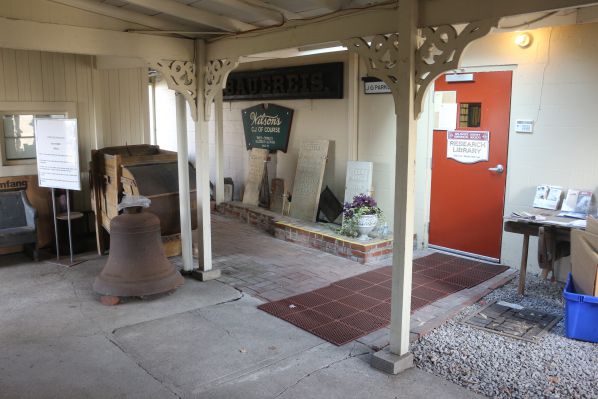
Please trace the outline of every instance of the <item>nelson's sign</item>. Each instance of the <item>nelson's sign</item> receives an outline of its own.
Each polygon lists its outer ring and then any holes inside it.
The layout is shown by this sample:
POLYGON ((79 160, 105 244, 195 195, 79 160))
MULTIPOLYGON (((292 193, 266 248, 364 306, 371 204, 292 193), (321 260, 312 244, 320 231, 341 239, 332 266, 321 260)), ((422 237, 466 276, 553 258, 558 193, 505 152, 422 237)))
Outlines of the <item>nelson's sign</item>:
POLYGON ((280 99, 338 99, 343 98, 343 62, 328 63, 254 71, 234 72, 229 75, 223 94, 223 100, 228 101, 253 100, 280 99))

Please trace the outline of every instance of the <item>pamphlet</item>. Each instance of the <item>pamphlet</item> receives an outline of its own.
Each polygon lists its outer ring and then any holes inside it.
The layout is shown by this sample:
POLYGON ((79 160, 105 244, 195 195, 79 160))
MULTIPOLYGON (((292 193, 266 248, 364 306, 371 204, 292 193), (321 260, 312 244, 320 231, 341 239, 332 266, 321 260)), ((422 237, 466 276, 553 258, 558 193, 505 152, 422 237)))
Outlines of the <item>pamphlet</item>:
POLYGON ((587 190, 569 189, 565 200, 561 208, 562 212, 557 215, 560 216, 582 219, 586 218, 589 212, 593 193, 587 190))
POLYGON ((536 188, 536 193, 533 204, 534 208, 540 208, 554 210, 558 209, 559 203, 560 203, 563 191, 563 188, 559 186, 541 185, 536 188))

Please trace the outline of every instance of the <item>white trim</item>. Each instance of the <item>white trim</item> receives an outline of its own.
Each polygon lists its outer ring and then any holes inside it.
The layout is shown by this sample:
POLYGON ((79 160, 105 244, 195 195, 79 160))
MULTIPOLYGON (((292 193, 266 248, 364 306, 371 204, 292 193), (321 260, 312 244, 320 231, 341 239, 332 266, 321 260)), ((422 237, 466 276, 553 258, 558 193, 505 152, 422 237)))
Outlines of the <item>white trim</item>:
POLYGON ((463 251, 457 250, 436 245, 430 244, 429 248, 462 256, 470 258, 473 258, 481 260, 492 263, 500 263, 500 259, 463 251))
POLYGON ((193 41, 191 40, 151 35, 113 31, 104 29, 97 29, 11 19, 0 17, 0 47, 4 48, 90 55, 108 55, 149 59, 174 59, 184 61, 189 61, 193 59, 193 41))

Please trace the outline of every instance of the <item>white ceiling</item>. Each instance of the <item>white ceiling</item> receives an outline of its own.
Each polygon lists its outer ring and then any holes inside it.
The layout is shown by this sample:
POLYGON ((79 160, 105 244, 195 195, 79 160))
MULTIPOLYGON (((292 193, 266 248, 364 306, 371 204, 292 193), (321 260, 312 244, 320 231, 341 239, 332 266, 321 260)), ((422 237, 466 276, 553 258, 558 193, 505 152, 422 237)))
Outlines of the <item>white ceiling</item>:
POLYGON ((326 15, 342 10, 361 8, 384 3, 393 3, 398 1, 378 0, 47 0, 140 25, 148 28, 134 29, 146 33, 175 35, 189 37, 211 38, 223 34, 228 34, 279 25, 289 20, 301 20, 326 15), (170 29, 163 29, 166 25, 170 29))

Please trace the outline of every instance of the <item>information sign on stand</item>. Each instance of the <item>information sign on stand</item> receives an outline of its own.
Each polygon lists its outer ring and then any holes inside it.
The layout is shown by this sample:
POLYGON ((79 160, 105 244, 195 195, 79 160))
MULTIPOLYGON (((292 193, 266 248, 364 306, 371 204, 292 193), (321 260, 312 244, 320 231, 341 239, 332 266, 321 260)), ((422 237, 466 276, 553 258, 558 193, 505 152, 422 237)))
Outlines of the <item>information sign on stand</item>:
POLYGON ((37 167, 39 186, 52 189, 52 199, 56 245, 57 260, 60 260, 57 220, 54 189, 66 189, 68 231, 69 235, 70 265, 74 265, 73 258, 71 223, 71 218, 69 190, 81 190, 78 145, 77 123, 76 119, 50 118, 36 118, 34 121, 36 144, 37 167))

